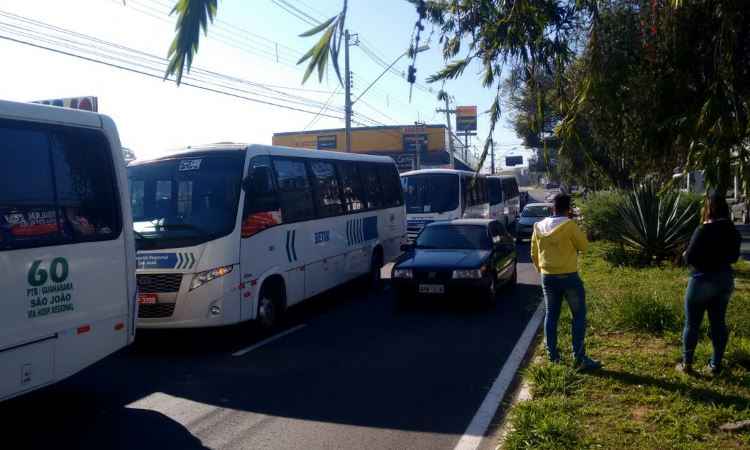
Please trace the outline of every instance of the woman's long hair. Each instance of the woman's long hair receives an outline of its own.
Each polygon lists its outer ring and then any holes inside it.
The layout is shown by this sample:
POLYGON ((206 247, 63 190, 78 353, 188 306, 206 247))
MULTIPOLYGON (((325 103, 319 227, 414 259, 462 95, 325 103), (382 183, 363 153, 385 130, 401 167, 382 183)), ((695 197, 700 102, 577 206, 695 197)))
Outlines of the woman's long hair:
POLYGON ((729 207, 724 196, 715 194, 706 197, 703 208, 703 222, 714 221, 722 219, 729 219, 730 214, 729 211, 729 207))

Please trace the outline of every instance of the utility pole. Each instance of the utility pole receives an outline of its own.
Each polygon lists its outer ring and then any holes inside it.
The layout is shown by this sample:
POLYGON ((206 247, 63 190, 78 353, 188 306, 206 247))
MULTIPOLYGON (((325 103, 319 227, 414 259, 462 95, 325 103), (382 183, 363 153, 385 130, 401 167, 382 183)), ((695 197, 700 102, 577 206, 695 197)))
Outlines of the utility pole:
POLYGON ((450 115, 455 113, 455 110, 450 109, 449 101, 449 97, 446 92, 446 94, 444 99, 445 103, 445 109, 436 109, 436 112, 444 112, 446 115, 446 120, 448 132, 448 146, 450 158, 450 168, 455 169, 454 157, 453 134, 452 135, 451 119, 450 115))
POLYGON ((420 136, 421 135, 420 131, 425 132, 425 124, 417 121, 415 121, 415 140, 416 162, 416 170, 421 170, 421 162, 422 142, 420 136))
POLYGON ((344 32, 345 38, 345 44, 344 42, 345 50, 345 125, 346 147, 346 152, 351 152, 351 125, 352 113, 351 88, 350 53, 349 55, 350 39, 351 36, 348 29, 344 32))

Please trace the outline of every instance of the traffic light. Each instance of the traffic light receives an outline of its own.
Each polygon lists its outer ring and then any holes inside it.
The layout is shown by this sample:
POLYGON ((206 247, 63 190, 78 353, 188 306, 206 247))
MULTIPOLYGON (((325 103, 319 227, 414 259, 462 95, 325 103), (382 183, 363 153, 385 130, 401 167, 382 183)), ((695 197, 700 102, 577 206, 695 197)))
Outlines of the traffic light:
POLYGON ((412 64, 408 69, 407 81, 412 84, 416 82, 416 68, 412 64))

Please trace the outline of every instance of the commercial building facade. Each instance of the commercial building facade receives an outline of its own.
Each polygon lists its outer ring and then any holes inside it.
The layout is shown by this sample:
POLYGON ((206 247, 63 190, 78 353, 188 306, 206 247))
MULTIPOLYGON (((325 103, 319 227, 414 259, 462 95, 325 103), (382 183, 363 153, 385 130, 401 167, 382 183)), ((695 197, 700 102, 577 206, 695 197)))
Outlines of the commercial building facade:
MULTIPOLYGON (((453 138, 454 152, 454 165, 456 169, 476 170, 476 158, 455 136, 450 136, 445 125, 424 125, 422 126, 385 126, 352 128, 351 139, 352 153, 390 156, 396 161, 399 171, 403 172, 419 168, 450 168, 449 139, 453 138)), ((345 129, 335 129, 274 133, 272 140, 273 145, 345 152, 346 148, 346 140, 345 129)))

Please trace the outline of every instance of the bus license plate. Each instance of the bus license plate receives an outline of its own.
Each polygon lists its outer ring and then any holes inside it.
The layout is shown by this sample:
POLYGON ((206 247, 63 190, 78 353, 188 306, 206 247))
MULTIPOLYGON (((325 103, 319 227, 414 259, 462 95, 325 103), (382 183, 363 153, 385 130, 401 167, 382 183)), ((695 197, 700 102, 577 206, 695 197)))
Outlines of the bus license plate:
POLYGON ((444 292, 444 286, 442 285, 424 284, 420 284, 419 287, 419 293, 430 294, 443 294, 444 292))
POLYGON ((156 304, 159 297, 155 294, 144 294, 142 293, 138 295, 138 303, 141 304, 156 304))

